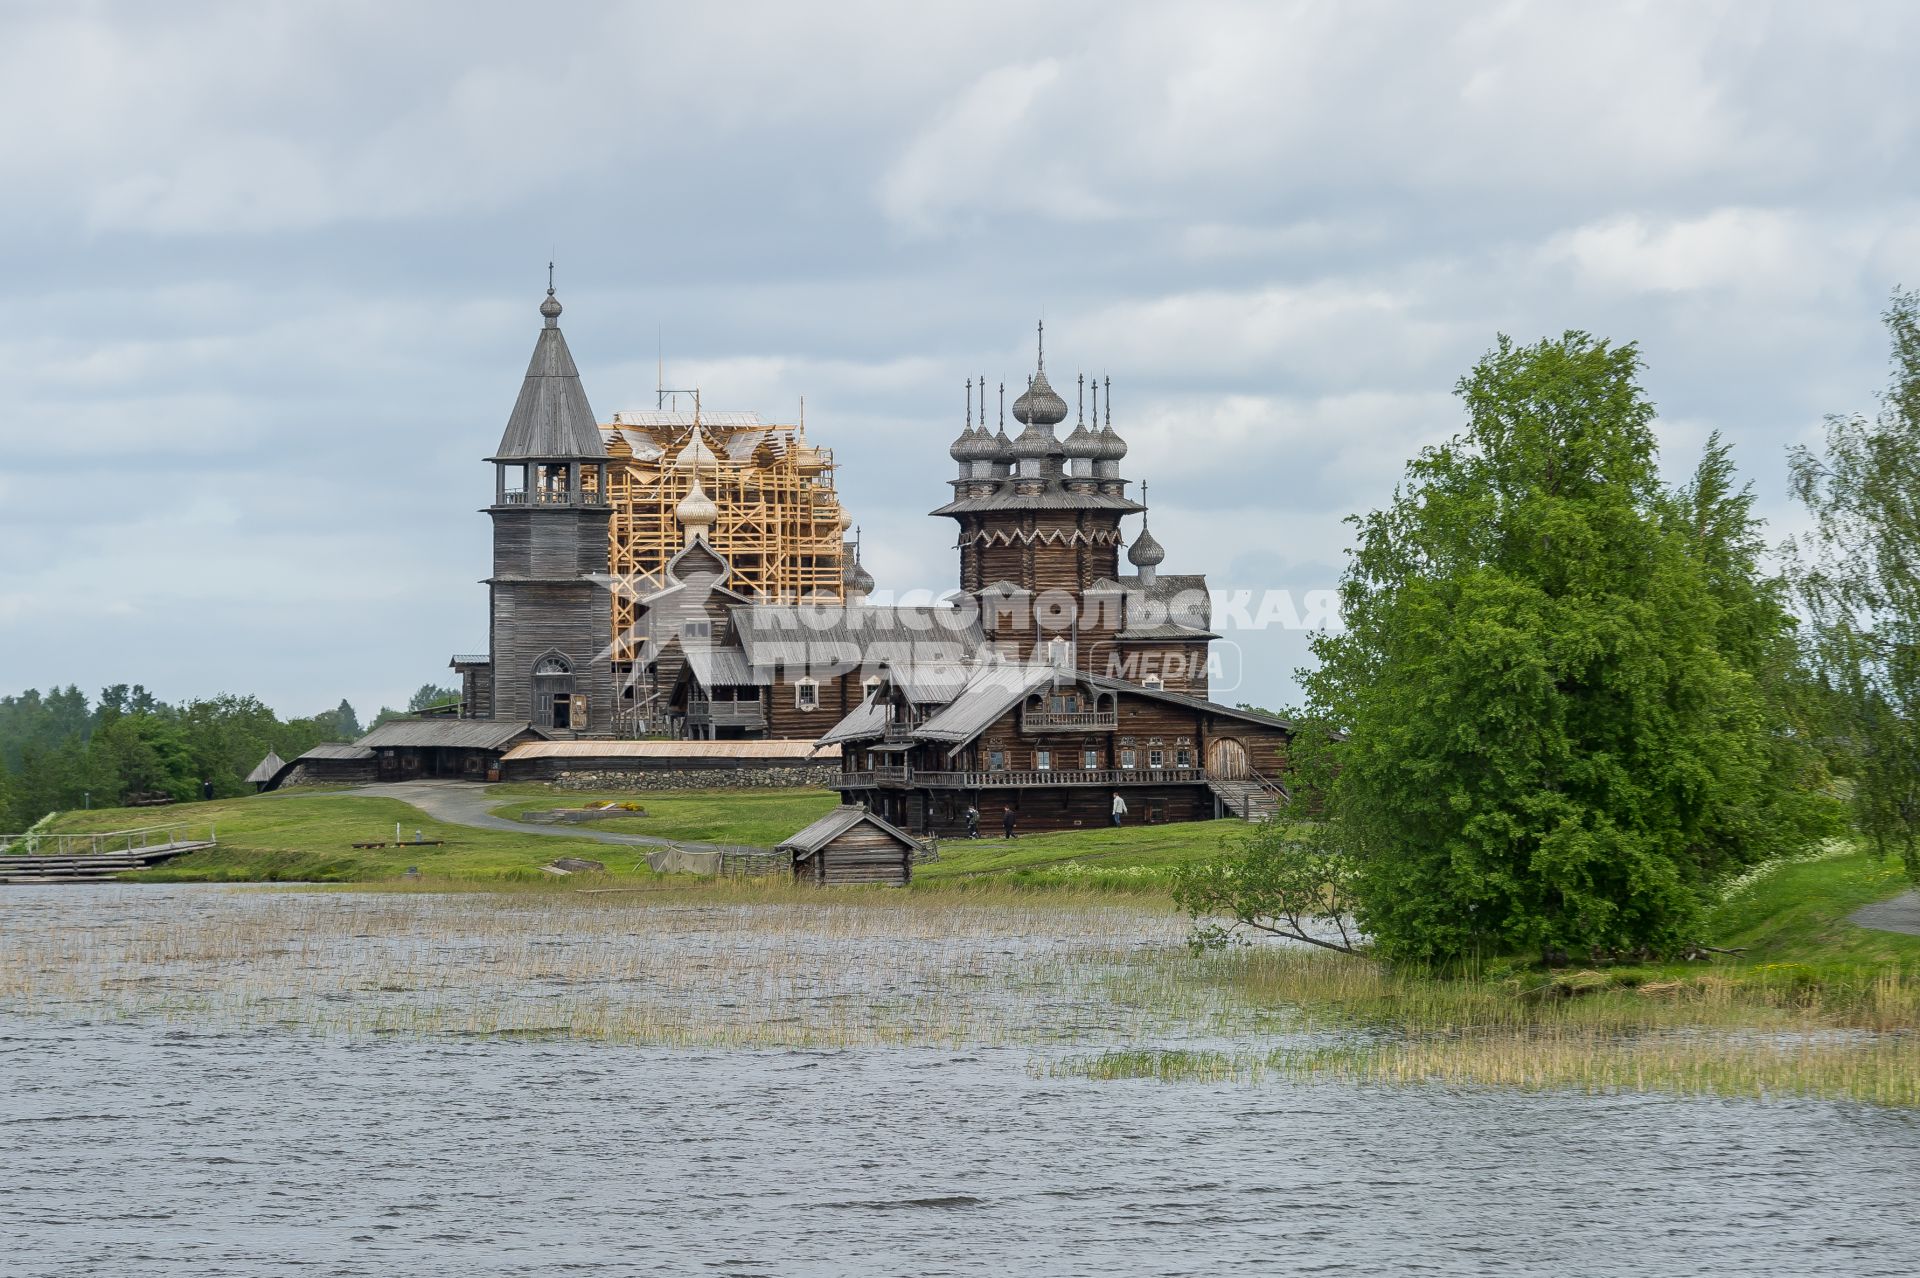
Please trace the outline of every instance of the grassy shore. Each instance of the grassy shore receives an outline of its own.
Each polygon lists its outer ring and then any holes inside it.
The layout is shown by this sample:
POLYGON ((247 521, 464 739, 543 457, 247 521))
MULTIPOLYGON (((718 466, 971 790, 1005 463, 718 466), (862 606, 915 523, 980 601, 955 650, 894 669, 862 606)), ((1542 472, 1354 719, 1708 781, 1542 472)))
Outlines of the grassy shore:
POLYGON ((580 839, 484 830, 438 822, 410 805, 392 799, 332 793, 288 793, 173 805, 163 809, 103 809, 64 813, 53 827, 59 832, 82 833, 167 825, 216 826, 219 847, 175 860, 133 877, 156 882, 374 882, 401 878, 410 867, 436 879, 513 882, 541 878, 539 867, 562 855, 605 861, 611 873, 630 875, 642 851, 580 839), (441 840, 438 847, 392 847, 397 824, 404 839, 441 840), (386 848, 356 849, 354 843, 387 842, 386 848))
MULTIPOLYGON (((59 829, 103 830, 168 821, 217 821, 222 846, 153 872, 160 879, 367 881, 383 891, 338 913, 288 898, 268 925, 215 914, 140 951, 195 971, 209 952, 233 958, 249 985, 206 970, 193 996, 244 1020, 281 998, 272 963, 285 938, 312 927, 311 943, 338 958, 344 1011, 314 1006, 329 1029, 554 1035, 690 1045, 1035 1044, 1039 1071, 1092 1078, 1239 1079, 1329 1077, 1372 1083, 1820 1098, 1920 1107, 1920 938, 1858 928, 1847 915, 1905 887, 1899 867, 1839 845, 1754 871, 1732 885, 1704 921, 1700 941, 1737 952, 1703 963, 1661 963, 1546 972, 1519 958, 1438 974, 1270 944, 1194 958, 1164 888, 1175 867, 1212 854, 1245 828, 1233 822, 1075 831, 1002 840, 948 841, 907 892, 819 891, 776 878, 716 883, 650 876, 637 850, 575 838, 440 825, 395 799, 298 793, 149 810, 67 813, 59 829), (497 966, 444 963, 421 969, 404 945, 372 986, 359 938, 388 936, 501 947, 497 966), (705 945, 739 951, 724 990, 667 960, 689 919, 705 945), (573 937, 581 997, 557 1004, 535 994, 560 976, 546 950, 549 937, 573 937), (606 861, 610 881, 550 880, 537 867, 562 854, 606 861), (446 847, 354 850, 352 842, 391 840, 395 822, 446 847), (759 989, 779 1016, 748 1015, 737 988, 759 989), (896 985, 902 953, 913 953, 913 990, 896 985)), ((828 792, 776 791, 600 796, 496 786, 496 814, 636 797, 649 815, 603 822, 609 830, 770 845, 832 806, 828 792)), ((57 990, 65 967, 14 954, 16 995, 57 990)), ((105 933, 93 943, 111 950, 126 939, 105 933)), ((194 1000, 163 1014, 197 1015, 194 1000)))
POLYGON ((639 804, 645 816, 610 816, 608 820, 583 823, 579 828, 673 839, 772 847, 806 826, 839 803, 833 791, 809 789, 756 789, 647 793, 558 791, 543 785, 515 784, 490 786, 488 797, 502 800, 491 807, 493 815, 517 820, 524 812, 582 807, 603 802, 639 804))

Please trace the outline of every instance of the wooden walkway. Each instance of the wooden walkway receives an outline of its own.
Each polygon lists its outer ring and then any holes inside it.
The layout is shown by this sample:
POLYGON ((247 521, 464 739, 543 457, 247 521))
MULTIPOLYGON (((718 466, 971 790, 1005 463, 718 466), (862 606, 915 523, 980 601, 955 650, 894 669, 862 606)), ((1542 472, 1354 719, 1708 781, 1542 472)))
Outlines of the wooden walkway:
POLYGON ((46 834, 0 835, 0 885, 63 884, 111 881, 122 874, 148 868, 184 855, 218 846, 213 826, 165 826, 94 834, 46 834))

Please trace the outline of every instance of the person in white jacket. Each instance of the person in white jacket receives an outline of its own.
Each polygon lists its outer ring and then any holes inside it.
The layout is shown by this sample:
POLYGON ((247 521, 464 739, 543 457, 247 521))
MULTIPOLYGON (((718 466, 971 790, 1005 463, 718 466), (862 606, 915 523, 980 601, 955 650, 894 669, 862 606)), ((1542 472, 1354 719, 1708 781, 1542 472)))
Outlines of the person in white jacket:
POLYGON ((1111 811, 1112 824, 1117 827, 1122 825, 1128 809, 1126 804, 1120 793, 1116 791, 1113 796, 1111 811))

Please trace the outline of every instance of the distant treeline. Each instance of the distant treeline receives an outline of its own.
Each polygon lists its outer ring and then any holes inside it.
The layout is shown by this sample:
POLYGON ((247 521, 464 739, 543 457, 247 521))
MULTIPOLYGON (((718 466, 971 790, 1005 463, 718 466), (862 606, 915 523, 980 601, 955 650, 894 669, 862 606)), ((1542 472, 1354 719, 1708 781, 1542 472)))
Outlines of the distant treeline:
POLYGON ((352 740, 363 732, 353 707, 343 699, 335 709, 308 717, 283 720, 255 697, 227 695, 175 705, 160 701, 141 685, 116 684, 104 689, 93 703, 75 686, 0 698, 0 830, 20 830, 54 809, 118 806, 148 796, 183 800, 201 797, 203 782, 211 782, 217 797, 247 792, 243 777, 271 750, 288 760, 323 742, 352 740))

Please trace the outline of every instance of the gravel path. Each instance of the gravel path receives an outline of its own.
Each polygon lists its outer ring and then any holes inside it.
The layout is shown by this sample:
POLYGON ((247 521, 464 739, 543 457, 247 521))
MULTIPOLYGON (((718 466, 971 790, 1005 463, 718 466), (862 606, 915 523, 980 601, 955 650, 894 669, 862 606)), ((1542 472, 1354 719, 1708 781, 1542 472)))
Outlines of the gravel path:
POLYGON ((491 809, 511 799, 488 795, 483 785, 455 780, 420 780, 379 784, 336 793, 359 796, 393 798, 417 808, 440 821, 464 826, 542 836, 592 840, 603 843, 652 848, 676 848, 699 852, 740 851, 765 851, 740 845, 663 838, 655 836, 598 831, 575 826, 550 826, 529 824, 495 815, 491 809))
POLYGON ((1920 935, 1920 890, 1913 890, 1896 897, 1860 908, 1849 916, 1850 921, 1865 928, 1911 935, 1920 935))

